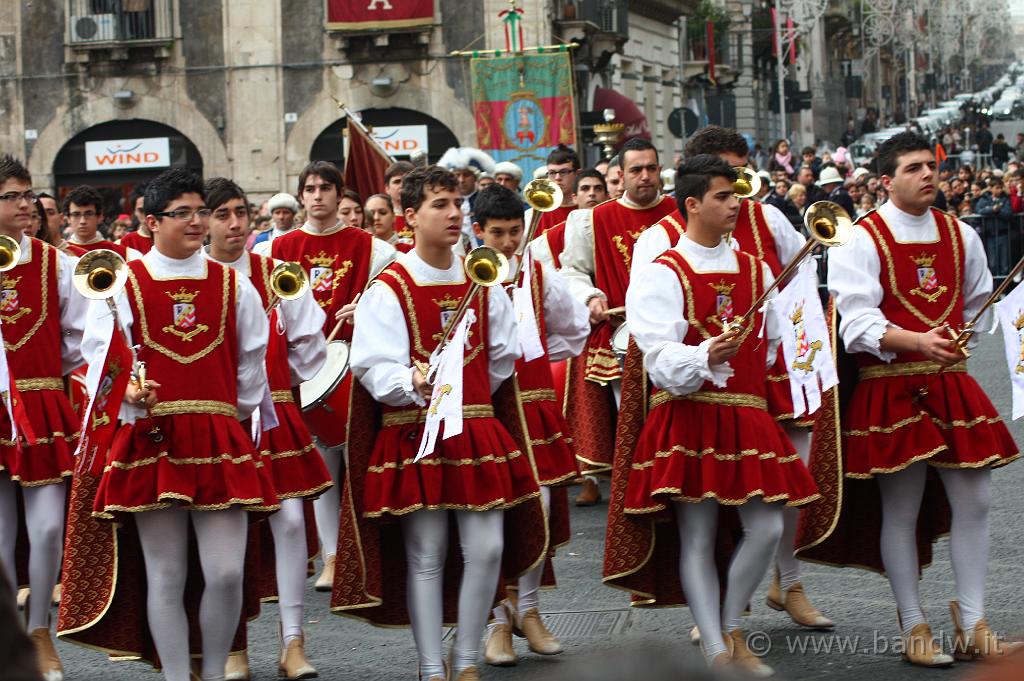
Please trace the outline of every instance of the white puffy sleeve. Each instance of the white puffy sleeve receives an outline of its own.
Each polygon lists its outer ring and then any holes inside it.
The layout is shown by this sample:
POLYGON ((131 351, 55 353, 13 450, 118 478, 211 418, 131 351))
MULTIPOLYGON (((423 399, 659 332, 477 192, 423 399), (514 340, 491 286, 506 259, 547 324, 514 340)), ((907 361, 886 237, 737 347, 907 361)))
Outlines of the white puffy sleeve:
MULTIPOLYGON (((107 302, 100 300, 86 301, 86 312, 84 316, 84 332, 81 344, 81 351, 85 362, 91 366, 101 366, 105 360, 114 326, 114 321, 107 302)), ((114 298, 121 324, 125 334, 130 340, 133 321, 133 315, 125 292, 123 291, 114 298)), ((119 412, 119 418, 122 422, 130 424, 145 416, 145 409, 122 401, 119 412)), ((153 376, 153 380, 160 382, 158 377, 153 376)))
MULTIPOLYGON (((964 322, 972 319, 993 290, 993 280, 987 264, 987 257, 979 234, 970 226, 958 220, 964 246, 964 257, 965 275, 963 296, 964 304, 964 322)), ((976 325, 977 330, 990 328, 993 309, 990 307, 976 325)), ((976 333, 971 339, 969 346, 973 347, 981 338, 976 333)))
POLYGON ((839 333, 848 352, 867 352, 887 362, 895 358, 895 353, 883 351, 880 346, 882 337, 891 324, 879 308, 884 294, 880 278, 881 268, 877 250, 872 239, 862 227, 855 226, 852 237, 849 242, 840 247, 828 249, 828 273, 827 282, 830 293, 834 298, 840 319, 839 333))
MULTIPOLYGON (((60 312, 62 372, 66 375, 84 363, 81 346, 85 329, 90 301, 79 294, 73 285, 73 273, 79 259, 58 250, 58 266, 57 281, 60 312)), ((106 338, 109 338, 109 326, 106 338)))
POLYGON ((543 266, 544 287, 543 294, 543 306, 547 337, 549 360, 558 361, 579 355, 582 351, 590 332, 589 309, 572 296, 564 278, 552 268, 543 266))
POLYGON ((565 247, 561 257, 562 273, 566 279, 573 297, 585 305, 594 296, 606 297, 605 293, 596 288, 593 281, 595 269, 593 235, 592 209, 578 209, 570 213, 566 221, 565 236, 565 247))
POLYGON ((643 231, 634 246, 632 256, 631 279, 643 264, 651 263, 659 256, 671 247, 668 234, 661 225, 655 224, 643 231))
POLYGON ((396 259, 397 251, 391 244, 379 239, 374 239, 372 247, 370 278, 377 276, 384 268, 396 259))
POLYGON ((265 360, 269 329, 268 321, 259 294, 246 276, 238 276, 236 291, 236 324, 238 343, 238 369, 237 390, 238 408, 240 421, 247 419, 262 401, 267 380, 265 360))
POLYGON ((510 298, 501 286, 494 286, 487 289, 488 301, 488 344, 490 383, 491 394, 507 379, 513 374, 516 360, 520 357, 520 351, 514 311, 510 298))
POLYGON ((369 393, 378 401, 390 406, 425 405, 425 401, 414 391, 412 379, 414 368, 410 366, 410 343, 404 313, 399 301, 390 287, 380 282, 374 282, 360 299, 355 312, 351 358, 352 372, 369 393))
POLYGON ((554 256, 550 247, 550 243, 545 235, 541 235, 532 240, 528 246, 533 259, 538 261, 548 268, 552 269, 556 269, 554 256))
MULTIPOLYGON (((281 301, 279 312, 283 318, 287 338, 288 356, 292 385, 296 385, 313 377, 322 367, 326 359, 326 340, 322 330, 326 315, 308 291, 305 295, 293 300, 281 301)), ((275 329, 270 330, 275 333, 275 329)))

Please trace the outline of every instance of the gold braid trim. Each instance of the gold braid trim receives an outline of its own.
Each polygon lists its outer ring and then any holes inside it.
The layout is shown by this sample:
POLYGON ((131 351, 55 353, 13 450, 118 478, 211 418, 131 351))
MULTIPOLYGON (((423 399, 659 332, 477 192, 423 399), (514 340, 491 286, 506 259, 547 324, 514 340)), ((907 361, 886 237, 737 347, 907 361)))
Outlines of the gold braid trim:
POLYGON ((28 379, 15 379, 15 385, 18 391, 24 392, 31 391, 54 390, 64 390, 63 380, 59 378, 30 378, 28 379))
POLYGON ((564 439, 564 435, 560 430, 549 437, 541 439, 531 439, 530 442, 531 447, 548 446, 560 439, 564 439))
MULTIPOLYGON (((766 497, 764 490, 760 489, 749 492, 744 498, 729 498, 721 497, 715 492, 711 491, 703 493, 700 497, 691 497, 682 494, 680 488, 667 487, 652 491, 651 495, 671 494, 671 500, 676 502, 699 503, 707 499, 713 499, 720 505, 742 505, 756 497, 762 497, 763 503, 770 503, 780 501, 786 501, 786 506, 797 506, 805 504, 820 498, 820 494, 816 493, 808 497, 799 499, 792 499, 788 493, 783 493, 766 497)), ((630 514, 643 514, 663 511, 666 507, 665 504, 653 503, 650 507, 638 508, 624 508, 622 512, 630 514)))
POLYGON ((367 466, 367 473, 382 473, 389 469, 401 470, 414 465, 428 465, 437 466, 441 465, 456 466, 478 466, 489 463, 504 464, 521 456, 521 450, 515 450, 506 455, 497 455, 489 454, 479 457, 456 459, 451 459, 440 457, 426 457, 417 462, 411 457, 398 462, 387 462, 379 466, 367 466))
POLYGON ((678 455, 701 458, 710 456, 719 461, 740 461, 745 458, 756 457, 760 460, 775 460, 780 463, 789 463, 799 459, 799 454, 781 456, 774 452, 765 452, 755 449, 748 449, 735 453, 721 453, 711 448, 706 448, 700 451, 687 448, 681 445, 675 445, 669 449, 656 452, 650 460, 632 464, 632 470, 642 470, 653 466, 656 458, 667 458, 678 455))
POLYGON ((946 422, 929 415, 923 411, 918 414, 901 420, 890 426, 871 426, 865 430, 844 430, 843 435, 853 437, 863 437, 875 434, 890 434, 909 425, 918 423, 927 418, 937 427, 942 430, 965 429, 970 429, 982 424, 991 425, 1002 422, 1001 416, 990 417, 980 416, 969 421, 961 420, 955 420, 951 422, 946 422))
POLYGON ((152 416, 162 416, 188 414, 208 414, 228 416, 238 418, 237 408, 233 404, 212 400, 177 400, 175 401, 159 402, 153 406, 150 412, 152 416))
MULTIPOLYGON (((383 413, 382 418, 382 428, 389 427, 421 423, 425 422, 428 410, 424 408, 409 409, 393 412, 383 413)), ((481 405, 463 405, 463 418, 494 418, 493 405, 487 404, 481 405)))
POLYGON ((677 396, 665 391, 659 390, 650 398, 649 409, 653 409, 670 401, 683 400, 727 406, 742 407, 748 407, 767 411, 767 400, 763 397, 749 394, 739 393, 705 391, 701 390, 682 396, 677 396))
MULTIPOLYGON (((717 331, 713 333, 709 332, 702 323, 697 319, 693 293, 693 286, 683 268, 672 258, 659 259, 657 262, 667 266, 674 271, 680 279, 686 298, 686 306, 687 320, 691 327, 697 330, 702 338, 708 339, 718 335, 717 331)), ((760 264, 753 256, 742 251, 736 251, 735 255, 737 262, 738 273, 742 273, 742 268, 739 257, 744 256, 750 260, 751 292, 751 299, 752 303, 760 294, 758 283, 758 275, 760 271, 760 264)), ((744 342, 754 328, 754 321, 759 313, 755 312, 747 322, 746 326, 739 337, 740 342, 744 342)))
MULTIPOLYGON (((939 374, 941 367, 938 363, 927 361, 920 361, 881 365, 877 365, 864 367, 859 370, 859 380, 865 380, 885 377, 902 376, 909 376, 939 374)), ((963 362, 944 369, 944 373, 963 373, 968 370, 963 362)))
MULTIPOLYGON (((154 456, 130 462, 113 461, 105 466, 105 471, 116 470, 131 470, 142 467, 152 465, 163 459, 173 465, 206 465, 227 463, 232 464, 238 464, 253 461, 253 455, 245 454, 236 457, 227 453, 216 456, 206 457, 171 457, 167 451, 163 451, 154 456)), ((256 463, 261 466, 261 461, 256 463)))
POLYGON ((521 400, 523 404, 538 401, 555 401, 557 398, 555 391, 552 389, 541 389, 527 390, 521 392, 521 400))
POLYGON ((271 398, 273 403, 280 404, 286 404, 295 402, 293 393, 289 390, 277 390, 271 392, 271 398))
MULTIPOLYGON (((10 343, 5 340, 4 344, 8 352, 15 352, 24 346, 36 333, 47 318, 48 314, 49 272, 50 255, 49 250, 54 247, 44 243, 41 252, 41 300, 39 316, 33 325, 17 343, 10 343)), ((30 239, 30 256, 32 243, 30 239)), ((31 261, 30 257, 25 264, 31 261)))

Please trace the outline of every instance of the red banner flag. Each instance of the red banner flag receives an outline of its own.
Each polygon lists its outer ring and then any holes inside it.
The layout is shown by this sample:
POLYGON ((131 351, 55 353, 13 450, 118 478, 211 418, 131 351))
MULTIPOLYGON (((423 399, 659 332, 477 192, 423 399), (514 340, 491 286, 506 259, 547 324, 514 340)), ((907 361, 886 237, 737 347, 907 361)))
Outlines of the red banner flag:
POLYGON ((386 192, 384 177, 385 171, 394 160, 383 151, 378 144, 367 135, 361 124, 355 123, 350 116, 347 124, 348 136, 348 148, 345 158, 343 176, 346 188, 356 191, 364 201, 374 194, 386 192))
POLYGON ((716 61, 714 31, 714 23, 710 21, 706 23, 706 37, 708 61, 708 77, 712 84, 716 84, 716 61))
POLYGON ((133 356, 122 332, 114 328, 102 368, 97 376, 90 370, 88 380, 92 397, 81 428, 81 439, 77 453, 79 469, 87 467, 94 476, 102 474, 107 452, 117 428, 119 412, 131 375, 133 356))
POLYGON ((786 27, 786 35, 790 37, 789 60, 790 65, 795 65, 797 56, 796 38, 793 19, 791 18, 787 18, 786 27))
POLYGON ((351 30, 401 28, 434 24, 434 0, 361 0, 357 2, 350 0, 327 0, 327 28, 335 30, 351 30))

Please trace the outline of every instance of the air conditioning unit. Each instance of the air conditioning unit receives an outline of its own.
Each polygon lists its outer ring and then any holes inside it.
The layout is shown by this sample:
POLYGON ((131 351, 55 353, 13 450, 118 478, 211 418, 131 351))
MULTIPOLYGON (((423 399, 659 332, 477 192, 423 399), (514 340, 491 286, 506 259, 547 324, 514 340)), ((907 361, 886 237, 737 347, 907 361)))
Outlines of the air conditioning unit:
POLYGON ((71 43, 105 42, 117 40, 115 14, 93 14, 89 15, 71 16, 70 22, 71 43))

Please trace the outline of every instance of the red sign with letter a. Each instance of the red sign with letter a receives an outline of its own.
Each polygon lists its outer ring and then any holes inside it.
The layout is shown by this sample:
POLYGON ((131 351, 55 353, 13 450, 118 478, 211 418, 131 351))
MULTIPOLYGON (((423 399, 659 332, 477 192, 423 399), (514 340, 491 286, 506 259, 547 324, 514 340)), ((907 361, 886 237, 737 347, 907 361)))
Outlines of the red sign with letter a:
POLYGON ((348 30, 401 28, 433 24, 434 20, 434 0, 328 0, 327 5, 328 16, 327 28, 348 30))

